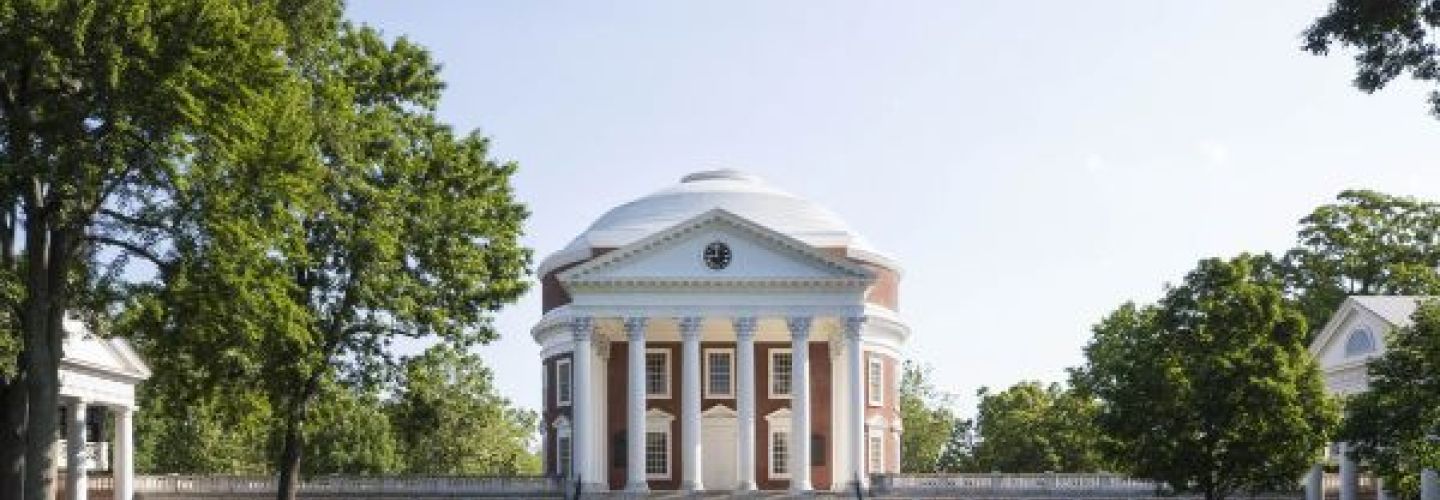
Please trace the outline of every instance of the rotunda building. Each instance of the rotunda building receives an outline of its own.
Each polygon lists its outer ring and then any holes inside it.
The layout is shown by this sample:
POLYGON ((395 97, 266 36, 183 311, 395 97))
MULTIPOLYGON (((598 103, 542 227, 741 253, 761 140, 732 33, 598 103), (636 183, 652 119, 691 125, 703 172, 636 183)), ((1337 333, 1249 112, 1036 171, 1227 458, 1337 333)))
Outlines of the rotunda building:
POLYGON ((899 413, 900 350, 910 332, 898 313, 899 266, 824 207, 771 186, 754 176, 731 169, 687 174, 680 183, 609 210, 567 246, 544 259, 539 268, 544 314, 531 333, 541 347, 545 382, 543 411, 545 471, 584 491, 625 490, 842 490, 866 483, 871 474, 899 471, 902 424, 899 413))

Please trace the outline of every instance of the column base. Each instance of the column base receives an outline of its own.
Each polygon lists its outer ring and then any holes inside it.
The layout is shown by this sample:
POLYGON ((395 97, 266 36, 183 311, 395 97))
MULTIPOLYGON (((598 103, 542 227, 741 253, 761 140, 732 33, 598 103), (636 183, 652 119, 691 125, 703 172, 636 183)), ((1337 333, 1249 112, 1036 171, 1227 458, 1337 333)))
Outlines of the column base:
POLYGON ((737 483, 733 491, 742 492, 749 492, 758 491, 757 484, 753 482, 741 481, 737 483))
POLYGON ((641 482, 637 483, 632 480, 631 482, 627 483, 624 491, 630 493, 644 493, 649 491, 648 482, 641 482))
POLYGON ((803 481, 805 482, 792 483, 789 489, 790 492, 795 493, 808 493, 813 491, 813 486, 810 481, 803 481))
POLYGON ((684 481, 679 488, 683 491, 691 493, 699 493, 704 491, 704 487, 702 483, 698 481, 684 481))

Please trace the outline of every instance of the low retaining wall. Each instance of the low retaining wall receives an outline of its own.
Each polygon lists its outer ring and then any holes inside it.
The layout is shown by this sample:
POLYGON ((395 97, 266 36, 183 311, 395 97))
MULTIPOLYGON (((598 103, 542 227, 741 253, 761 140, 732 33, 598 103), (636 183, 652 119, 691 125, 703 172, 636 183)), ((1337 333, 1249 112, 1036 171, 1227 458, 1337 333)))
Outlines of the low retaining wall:
MULTIPOLYGON (((469 498, 563 498, 562 486, 558 481, 544 477, 401 477, 318 476, 306 479, 299 486, 299 498, 395 499, 418 500, 469 498)), ((135 477, 134 487, 136 500, 209 499, 242 499, 273 498, 278 487, 278 479, 272 476, 149 475, 135 477)))

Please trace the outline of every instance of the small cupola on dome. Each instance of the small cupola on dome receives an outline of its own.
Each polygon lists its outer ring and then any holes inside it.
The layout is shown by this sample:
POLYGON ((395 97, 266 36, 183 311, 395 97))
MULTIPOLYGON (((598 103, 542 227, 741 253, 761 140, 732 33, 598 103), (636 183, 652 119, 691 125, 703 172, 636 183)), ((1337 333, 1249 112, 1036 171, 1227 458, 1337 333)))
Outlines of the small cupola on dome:
POLYGON ((760 177, 739 170, 726 168, 728 169, 722 169, 710 170, 695 172, 684 176, 681 180, 682 183, 689 183, 714 180, 723 180, 749 182, 761 182, 760 177))

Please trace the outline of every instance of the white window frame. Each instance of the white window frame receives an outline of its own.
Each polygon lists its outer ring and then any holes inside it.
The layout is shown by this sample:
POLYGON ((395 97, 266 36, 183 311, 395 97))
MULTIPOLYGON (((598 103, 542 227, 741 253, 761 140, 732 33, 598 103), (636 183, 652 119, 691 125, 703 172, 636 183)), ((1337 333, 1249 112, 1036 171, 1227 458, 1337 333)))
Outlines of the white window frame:
POLYGON ((674 416, 657 409, 647 412, 645 437, 643 442, 645 463, 641 464, 646 472, 646 478, 653 480, 667 480, 672 478, 675 464, 673 435, 672 431, 674 416), (664 474, 649 472, 649 437, 651 433, 663 433, 665 437, 665 470, 664 474))
POLYGON ((787 428, 770 428, 767 450, 768 474, 771 479, 787 479, 791 477, 791 472, 793 461, 793 443, 791 439, 791 431, 787 428), (786 470, 782 472, 776 470, 775 455, 777 442, 785 444, 786 458, 786 470))
POLYGON ((554 469, 558 477, 565 478, 570 478, 573 453, 573 438, 570 424, 563 416, 554 423, 556 440, 555 438, 554 469), (562 447, 562 440, 566 443, 562 447))
POLYGON ((573 365, 570 358, 558 358, 555 363, 555 397, 557 406, 570 406, 573 399, 573 390, 574 382, 573 365), (564 373, 569 376, 562 377, 561 366, 565 367, 564 373))
POLYGON ((707 348, 703 350, 705 372, 704 393, 705 399, 734 399, 736 396, 736 369, 735 348, 707 348), (711 382, 713 378, 713 369, 710 355, 713 353, 724 353, 729 355, 729 393, 719 393, 713 392, 711 382))
POLYGON ((768 352, 767 386, 766 390, 768 399, 790 399, 793 392, 793 380, 794 360, 791 348, 772 348, 768 352), (779 354, 784 354, 790 357, 791 374, 787 374, 788 383, 792 385, 789 393, 779 394, 775 393, 776 369, 777 363, 774 361, 779 354))
POLYGON ((879 355, 874 353, 870 353, 867 358, 866 388, 867 396, 867 405, 874 407, 883 406, 884 402, 884 367, 883 358, 879 355))
POLYGON ((672 359, 671 350, 662 348, 647 348, 645 352, 646 356, 643 364, 645 367, 645 380, 643 381, 646 395, 646 399, 667 399, 671 398, 672 378, 672 359), (652 394, 649 390, 648 376, 649 372, 648 358, 652 354, 662 354, 664 358, 664 365, 661 376, 664 387, 664 392, 652 394))
POLYGON ((882 432, 877 430, 872 430, 867 434, 866 443, 866 463, 867 469, 871 474, 884 472, 885 463, 884 436, 882 432))

